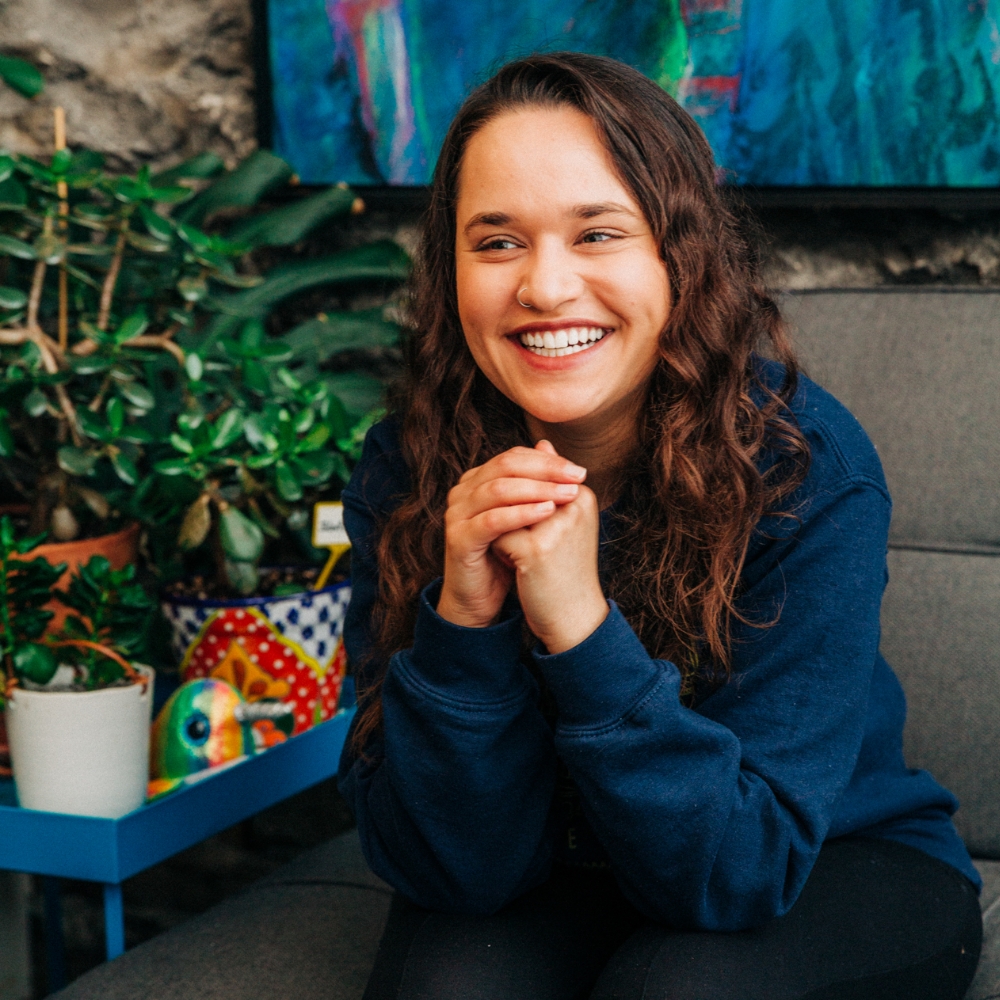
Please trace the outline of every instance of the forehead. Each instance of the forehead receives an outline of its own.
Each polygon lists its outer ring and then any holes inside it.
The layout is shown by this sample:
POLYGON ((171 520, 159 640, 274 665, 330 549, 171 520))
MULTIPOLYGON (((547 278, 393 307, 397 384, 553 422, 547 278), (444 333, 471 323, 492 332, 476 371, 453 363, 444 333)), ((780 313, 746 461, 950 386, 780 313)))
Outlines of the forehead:
POLYGON ((535 209, 608 200, 634 205, 634 201, 621 180, 592 120, 580 110, 565 105, 552 107, 526 107, 504 112, 484 125, 468 142, 460 167, 457 210, 459 218, 486 210, 535 209))

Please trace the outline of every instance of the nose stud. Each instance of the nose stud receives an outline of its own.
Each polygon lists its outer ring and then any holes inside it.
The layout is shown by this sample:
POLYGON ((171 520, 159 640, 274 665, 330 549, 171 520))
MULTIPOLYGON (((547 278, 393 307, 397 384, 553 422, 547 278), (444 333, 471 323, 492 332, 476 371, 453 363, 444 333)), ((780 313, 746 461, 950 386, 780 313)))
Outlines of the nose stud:
POLYGON ((525 303, 521 298, 521 294, 526 291, 528 286, 525 286, 519 290, 516 296, 517 301, 521 306, 525 308, 530 309, 535 308, 529 303, 525 303))

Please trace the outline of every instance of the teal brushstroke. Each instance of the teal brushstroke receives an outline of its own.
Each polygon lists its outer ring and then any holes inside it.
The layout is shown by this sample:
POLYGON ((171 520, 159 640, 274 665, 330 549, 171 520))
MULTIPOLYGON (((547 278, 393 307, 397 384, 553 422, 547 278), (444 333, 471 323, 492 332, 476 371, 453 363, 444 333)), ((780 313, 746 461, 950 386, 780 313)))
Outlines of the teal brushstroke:
POLYGON ((398 45, 355 46, 338 27, 333 0, 328 13, 322 0, 270 0, 276 146, 306 182, 427 183, 445 131, 463 97, 505 61, 535 51, 569 48, 609 55, 631 63, 677 95, 703 128, 728 180, 764 185, 836 185, 995 186, 1000 184, 1000 0, 736 0, 382 0, 402 27, 407 87, 400 88, 398 45), (359 84, 360 60, 377 86, 365 94, 359 84))

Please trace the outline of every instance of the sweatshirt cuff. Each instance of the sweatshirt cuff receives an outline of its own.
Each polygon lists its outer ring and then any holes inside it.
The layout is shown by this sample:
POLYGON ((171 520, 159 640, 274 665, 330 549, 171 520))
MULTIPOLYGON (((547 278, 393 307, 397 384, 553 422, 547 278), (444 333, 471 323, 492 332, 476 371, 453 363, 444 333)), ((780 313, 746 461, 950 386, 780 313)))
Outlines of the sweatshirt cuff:
POLYGON ((410 667, 426 683, 436 688, 446 688, 447 697, 474 702, 492 702, 508 700, 515 692, 529 687, 530 675, 520 660, 523 615, 517 610, 496 625, 482 628, 463 627, 445 620, 435 610, 440 594, 441 578, 426 586, 421 595, 414 635, 414 643, 409 655, 410 667))
POLYGON ((609 613, 602 624, 586 639, 575 647, 558 654, 543 654, 536 649, 533 655, 555 696, 561 726, 588 728, 614 723, 630 711, 645 691, 650 689, 662 672, 662 666, 651 658, 635 633, 614 602, 609 600, 609 613))

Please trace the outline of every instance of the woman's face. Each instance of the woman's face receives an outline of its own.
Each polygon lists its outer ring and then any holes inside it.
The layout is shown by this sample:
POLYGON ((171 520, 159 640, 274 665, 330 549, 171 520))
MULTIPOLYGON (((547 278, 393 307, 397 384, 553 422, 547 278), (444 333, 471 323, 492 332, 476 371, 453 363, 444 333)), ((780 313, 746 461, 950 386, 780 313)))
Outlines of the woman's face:
POLYGON ((603 422, 633 411, 656 365, 658 340, 670 310, 669 280, 649 226, 640 209, 616 173, 589 117, 571 107, 528 107, 503 114, 484 126, 468 143, 461 168, 456 217, 456 260, 458 308, 466 339, 477 364, 496 387, 529 414, 545 424, 603 422))

